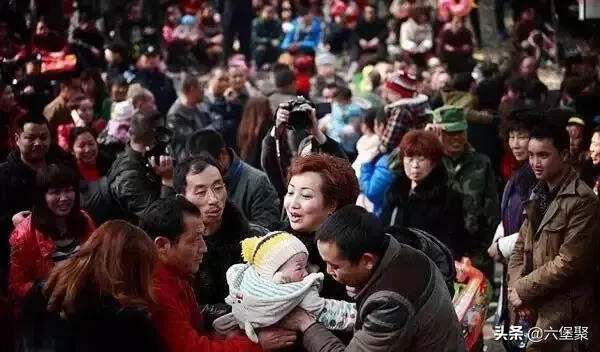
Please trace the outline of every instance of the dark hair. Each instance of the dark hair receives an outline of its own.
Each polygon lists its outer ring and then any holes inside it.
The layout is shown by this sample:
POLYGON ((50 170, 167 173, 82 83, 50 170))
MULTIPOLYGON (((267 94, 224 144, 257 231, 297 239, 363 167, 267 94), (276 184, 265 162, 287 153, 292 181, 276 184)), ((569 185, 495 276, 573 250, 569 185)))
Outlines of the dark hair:
POLYGON ((545 97, 548 93, 548 88, 540 81, 538 80, 528 81, 525 90, 525 97, 532 100, 536 102, 542 102, 545 97))
POLYGON ((470 72, 463 72, 455 75, 454 76, 452 80, 452 85, 453 89, 457 91, 468 92, 470 89, 474 80, 472 77, 470 72))
POLYGON ((107 93, 105 84, 102 78, 99 70, 95 68, 88 68, 83 71, 80 77, 81 81, 93 80, 95 85, 95 90, 93 98, 95 105, 102 104, 102 103, 108 95, 107 93))
POLYGON ((223 138, 217 131, 210 129, 201 129, 189 136, 186 145, 186 151, 187 155, 192 157, 207 153, 213 158, 218 160, 221 150, 227 146, 223 138))
POLYGON ((340 98, 344 99, 349 100, 352 98, 352 91, 346 86, 339 86, 336 90, 334 94, 334 98, 340 98))
POLYGON ((516 131, 527 131, 529 134, 538 125, 544 120, 544 116, 540 112, 535 109, 516 109, 511 111, 509 116, 502 122, 501 127, 501 133, 502 137, 508 140, 509 134, 516 131))
POLYGON ((119 86, 123 87, 124 86, 129 86, 129 83, 125 77, 121 74, 120 74, 116 76, 109 82, 109 88, 112 89, 112 87, 116 85, 119 86))
POLYGON ((386 112, 385 111, 384 107, 380 107, 376 112, 375 121, 379 124, 383 124, 384 126, 387 122, 388 117, 386 112))
POLYGON ((222 168, 216 160, 208 155, 203 155, 189 158, 182 162, 177 164, 174 171, 174 188, 176 192, 180 194, 184 193, 185 189, 187 185, 186 177, 190 174, 194 175, 203 172, 207 167, 212 166, 218 169, 221 175, 225 174, 222 169, 222 168))
POLYGON ((277 70, 274 70, 274 74, 275 84, 277 88, 282 88, 287 87, 291 85, 295 82, 295 76, 293 71, 289 67, 285 65, 281 65, 277 70))
POLYGON ((527 83, 525 79, 519 76, 515 76, 511 78, 506 82, 506 86, 508 90, 512 90, 520 96, 525 92, 526 86, 527 83))
POLYGON ((570 146, 570 139, 569 135, 564 126, 559 126, 558 124, 547 122, 543 122, 534 128, 531 133, 531 139, 541 140, 548 139, 552 140, 554 147, 560 152, 564 151, 568 151, 570 146))
POLYGON ((24 126, 29 123, 45 125, 49 128, 49 124, 47 119, 41 115, 30 113, 29 112, 24 115, 18 120, 18 132, 22 132, 24 130, 24 126))
POLYGON ((192 90, 192 89, 200 86, 201 84, 198 76, 196 75, 191 74, 187 74, 184 79, 181 86, 182 92, 187 93, 192 90))
POLYGON ((324 221, 324 222, 318 229, 315 237, 317 241, 332 243, 336 244, 342 257, 353 263, 359 262, 358 261, 364 253, 370 253, 380 258, 383 256, 386 235, 382 224, 377 217, 367 211, 363 208, 355 205, 346 205, 336 211, 324 221))
POLYGON ((160 236, 168 239, 175 244, 184 231, 184 214, 201 217, 201 211, 192 203, 181 196, 177 196, 172 198, 163 198, 151 204, 140 218, 140 227, 153 239, 160 236))
POLYGON ((238 128, 237 139, 237 146, 238 144, 240 158, 246 161, 252 152, 252 148, 257 141, 260 143, 262 135, 261 134, 265 129, 273 125, 273 113, 270 106, 268 98, 261 96, 256 97, 251 97, 245 105, 240 123, 238 128))
POLYGON ((381 75, 378 71, 374 70, 373 71, 369 73, 368 77, 371 82, 372 86, 373 90, 381 85, 381 75))
POLYGON ((355 204, 359 193, 359 187, 356 175, 348 160, 326 154, 312 154, 305 156, 296 158, 289 167, 287 179, 288 184, 293 176, 302 174, 308 172, 314 172, 320 175, 322 181, 321 192, 325 201, 326 205, 336 204, 336 209, 349 204, 355 204))
POLYGON ((430 132, 422 130, 413 130, 404 135, 399 146, 401 156, 403 157, 422 156, 433 161, 436 164, 440 162, 444 153, 442 144, 437 136, 430 132))
POLYGON ((365 124, 368 129, 372 131, 374 131, 374 124, 376 117, 377 113, 376 109, 370 108, 372 109, 367 109, 361 116, 361 123, 365 124))
POLYGON ((56 224, 56 217, 53 212, 49 209, 46 200, 46 193, 50 189, 74 187, 75 197, 71 211, 67 216, 66 222, 69 236, 79 240, 84 236, 86 225, 86 218, 82 213, 80 207, 79 178, 77 173, 72 169, 62 164, 49 164, 44 172, 38 173, 34 192, 32 212, 32 225, 41 232, 53 239, 57 238, 60 234, 56 224))
POLYGON ((85 126, 81 126, 79 127, 75 127, 71 132, 69 136, 68 146, 68 150, 72 152, 73 148, 76 138, 85 133, 89 133, 93 136, 95 141, 97 136, 95 130, 89 127, 85 126))
POLYGON ((146 145, 150 145, 152 140, 154 136, 154 130, 153 121, 151 117, 140 112, 137 112, 132 116, 130 128, 129 130, 132 141, 144 143, 146 145))

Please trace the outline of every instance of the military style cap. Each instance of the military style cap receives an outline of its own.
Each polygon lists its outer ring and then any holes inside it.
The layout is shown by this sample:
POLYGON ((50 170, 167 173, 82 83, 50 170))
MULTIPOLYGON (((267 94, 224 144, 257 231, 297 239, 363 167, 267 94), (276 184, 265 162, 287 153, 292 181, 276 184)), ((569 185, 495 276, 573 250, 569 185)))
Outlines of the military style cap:
POLYGON ((447 132, 456 132, 465 131, 468 127, 467 122, 465 118, 463 108, 451 105, 447 105, 437 109, 433 111, 433 122, 435 123, 444 125, 444 130, 447 132))

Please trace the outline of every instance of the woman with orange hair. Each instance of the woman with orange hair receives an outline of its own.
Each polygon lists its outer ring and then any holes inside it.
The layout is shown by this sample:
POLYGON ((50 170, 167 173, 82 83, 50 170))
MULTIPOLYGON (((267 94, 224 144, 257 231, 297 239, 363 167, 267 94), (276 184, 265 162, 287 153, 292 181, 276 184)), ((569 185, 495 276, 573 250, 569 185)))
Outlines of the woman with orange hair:
POLYGON ((157 257, 154 244, 150 238, 143 230, 122 220, 114 220, 106 223, 97 229, 79 251, 61 265, 54 268, 45 282, 39 282, 34 285, 26 300, 23 315, 23 347, 27 351, 164 351, 163 345, 149 318, 148 310, 154 303, 152 292, 152 275, 157 257))

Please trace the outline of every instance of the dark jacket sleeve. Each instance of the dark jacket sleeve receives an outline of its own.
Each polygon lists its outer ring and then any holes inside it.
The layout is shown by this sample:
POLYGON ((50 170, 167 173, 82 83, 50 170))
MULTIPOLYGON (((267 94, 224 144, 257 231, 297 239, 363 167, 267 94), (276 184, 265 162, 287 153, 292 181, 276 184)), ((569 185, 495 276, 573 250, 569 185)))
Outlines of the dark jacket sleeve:
POLYGON ((282 200, 286 192, 285 184, 281 174, 281 171, 278 162, 276 152, 276 142, 274 137, 272 137, 270 133, 267 133, 262 142, 261 161, 262 170, 267 174, 268 179, 275 189, 278 195, 280 200, 282 200))
POLYGON ((167 126, 173 133, 171 144, 172 149, 177 161, 185 160, 185 149, 187 138, 194 132, 193 127, 189 122, 189 120, 180 114, 176 112, 167 115, 167 126))
POLYGON ((254 196, 250 201, 250 207, 249 221, 269 229, 274 229, 280 221, 280 201, 277 193, 266 175, 262 174, 256 178, 257 183, 254 186, 260 191, 253 192, 254 196))
POLYGON ((304 348, 310 352, 316 351, 321 352, 362 351, 376 352, 381 351, 404 351, 409 344, 411 338, 410 325, 410 320, 414 317, 415 311, 413 307, 405 297, 390 291, 379 291, 368 298, 361 308, 359 314, 363 323, 362 327, 354 333, 354 336, 347 346, 346 346, 326 328, 319 324, 315 324, 305 331, 303 342, 304 348))
POLYGON ((326 142, 319 146, 319 152, 324 153, 330 154, 330 155, 341 158, 348 159, 347 155, 346 154, 340 144, 326 135, 326 142))
POLYGON ((112 193, 116 198, 123 209, 129 215, 135 214, 139 218, 151 204, 161 198, 174 194, 174 190, 170 187, 162 185, 158 190, 153 183, 148 179, 147 175, 139 170, 127 170, 120 173, 110 185, 110 189, 112 193))

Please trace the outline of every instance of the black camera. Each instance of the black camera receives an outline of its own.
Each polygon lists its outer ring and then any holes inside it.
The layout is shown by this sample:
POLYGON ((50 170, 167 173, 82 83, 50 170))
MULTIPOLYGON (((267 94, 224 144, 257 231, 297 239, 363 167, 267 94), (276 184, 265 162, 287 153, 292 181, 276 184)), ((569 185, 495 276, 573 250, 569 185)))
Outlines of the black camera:
POLYGON ((155 128, 153 134, 154 140, 152 148, 148 150, 147 154, 148 158, 156 157, 158 159, 162 155, 168 155, 167 148, 171 141, 172 137, 172 132, 165 127, 160 126, 155 128))
POLYGON ((290 112, 289 118, 285 128, 296 131, 305 130, 312 128, 312 123, 310 117, 311 112, 310 108, 314 108, 314 104, 302 96, 299 96, 281 105, 280 108, 284 109, 290 112))

